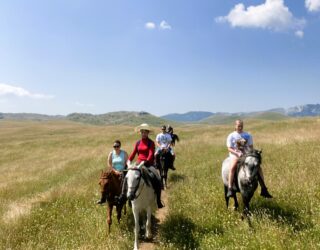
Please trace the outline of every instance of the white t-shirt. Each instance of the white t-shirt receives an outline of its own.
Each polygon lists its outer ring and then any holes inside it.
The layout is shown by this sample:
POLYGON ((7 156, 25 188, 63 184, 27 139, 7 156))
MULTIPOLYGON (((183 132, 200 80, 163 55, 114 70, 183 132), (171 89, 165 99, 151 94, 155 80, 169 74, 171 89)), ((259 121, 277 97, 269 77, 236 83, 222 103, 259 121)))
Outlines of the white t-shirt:
MULTIPOLYGON (((230 147, 236 149, 237 149, 237 145, 236 142, 241 139, 245 139, 246 141, 245 149, 246 148, 248 148, 253 145, 253 141, 252 137, 249 133, 245 132, 239 133, 237 131, 233 131, 235 132, 230 133, 228 137, 227 136, 227 141, 226 143, 228 148, 230 147)), ((230 151, 229 154, 230 156, 233 155, 230 151)))
POLYGON ((157 135, 156 140, 158 144, 159 144, 161 148, 164 148, 169 146, 172 140, 171 135, 167 133, 161 133, 157 135))

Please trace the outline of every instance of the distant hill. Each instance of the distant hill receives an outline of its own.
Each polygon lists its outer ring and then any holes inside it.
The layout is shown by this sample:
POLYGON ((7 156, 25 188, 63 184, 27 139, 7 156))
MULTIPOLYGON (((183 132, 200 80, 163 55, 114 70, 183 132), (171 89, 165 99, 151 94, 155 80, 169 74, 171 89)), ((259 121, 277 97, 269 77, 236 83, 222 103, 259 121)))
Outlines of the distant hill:
POLYGON ((320 114, 320 104, 308 104, 306 105, 302 105, 293 107, 286 110, 286 114, 290 116, 297 117, 314 116, 319 116, 320 114))
POLYGON ((97 115, 82 113, 73 113, 66 116, 66 119, 71 121, 78 122, 93 124, 98 125, 116 125, 120 124, 127 125, 135 125, 143 123, 147 123, 154 126, 158 126, 169 123, 164 119, 157 117, 146 112, 136 112, 120 111, 118 112, 112 112, 104 114, 97 115))
POLYGON ((246 119, 248 118, 264 120, 277 120, 290 119, 290 117, 320 116, 320 104, 307 104, 288 108, 289 109, 279 108, 271 109, 266 111, 234 113, 224 113, 220 112, 216 113, 201 111, 192 111, 182 114, 174 113, 158 117, 144 111, 138 112, 130 112, 126 111, 112 112, 98 115, 83 113, 73 113, 66 116, 58 115, 54 116, 30 113, 0 113, 0 119, 17 120, 65 120, 100 125, 115 125, 119 124, 128 125, 135 125, 143 123, 147 123, 154 126, 159 126, 163 124, 168 124, 176 125, 181 122, 194 123, 222 124, 229 123, 237 119, 246 119))
POLYGON ((202 120, 198 123, 217 124, 224 124, 231 123, 236 120, 239 119, 246 119, 267 120, 273 120, 271 121, 290 119, 291 117, 275 112, 254 112, 250 113, 240 113, 236 114, 218 115, 214 115, 205 119, 202 120))
POLYGON ((183 122, 194 122, 202 120, 213 115, 215 113, 210 112, 198 111, 192 111, 182 114, 174 113, 162 116, 161 117, 161 118, 174 121, 183 122))
POLYGON ((277 120, 286 119, 291 117, 320 116, 320 104, 308 104, 306 105, 296 106, 288 109, 280 108, 271 109, 266 111, 253 112, 231 113, 217 113, 197 111, 184 113, 185 114, 169 114, 162 117, 172 121, 185 122, 192 122, 209 123, 220 124, 227 123, 235 119, 242 119, 250 117, 251 118, 270 120, 277 120))
POLYGON ((54 116, 41 114, 31 113, 0 113, 0 119, 17 120, 35 120, 39 121, 44 120, 60 120, 65 119, 65 116, 60 115, 56 115, 54 116))

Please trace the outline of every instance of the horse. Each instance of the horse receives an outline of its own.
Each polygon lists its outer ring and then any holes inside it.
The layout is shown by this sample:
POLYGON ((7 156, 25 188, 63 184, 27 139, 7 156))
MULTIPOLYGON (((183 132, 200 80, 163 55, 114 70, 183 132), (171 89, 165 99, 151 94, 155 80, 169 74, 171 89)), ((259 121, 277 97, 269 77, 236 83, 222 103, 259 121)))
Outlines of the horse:
POLYGON ((139 216, 140 212, 145 211, 147 212, 146 229, 146 238, 149 239, 152 237, 151 226, 151 218, 152 212, 156 206, 156 195, 152 185, 151 177, 149 175, 149 171, 150 171, 159 178, 157 171, 154 167, 149 167, 148 169, 144 166, 144 162, 142 162, 137 166, 128 166, 128 172, 126 176, 128 186, 127 197, 131 201, 133 214, 134 214, 135 226, 135 235, 134 250, 138 250, 138 240, 140 228, 139 221, 139 216))
MULTIPOLYGON (((257 189, 259 176, 259 169, 261 164, 262 158, 262 151, 257 150, 253 150, 249 151, 242 156, 239 160, 234 178, 233 189, 241 193, 242 199, 244 206, 243 214, 246 216, 250 214, 249 209, 249 203, 254 194, 255 190, 257 189)), ((224 188, 226 205, 228 209, 229 203, 229 197, 227 197, 228 187, 228 183, 230 164, 230 156, 223 161, 222 166, 222 179, 224 184, 224 188)), ((235 193, 233 197, 234 199, 234 206, 236 210, 239 206, 236 195, 235 193)))
POLYGON ((106 198, 108 204, 107 209, 107 215, 108 233, 110 233, 110 230, 112 222, 112 214, 113 206, 116 206, 117 216, 118 223, 120 223, 122 209, 124 206, 124 214, 126 214, 126 208, 125 204, 119 204, 119 203, 116 198, 120 195, 121 191, 121 185, 123 177, 123 174, 112 169, 101 173, 99 184, 100 186, 100 190, 103 198, 106 198))
POLYGON ((167 187, 167 183, 168 169, 173 167, 173 157, 170 151, 162 149, 156 159, 156 166, 159 170, 161 178, 161 184, 163 189, 166 189, 167 187))

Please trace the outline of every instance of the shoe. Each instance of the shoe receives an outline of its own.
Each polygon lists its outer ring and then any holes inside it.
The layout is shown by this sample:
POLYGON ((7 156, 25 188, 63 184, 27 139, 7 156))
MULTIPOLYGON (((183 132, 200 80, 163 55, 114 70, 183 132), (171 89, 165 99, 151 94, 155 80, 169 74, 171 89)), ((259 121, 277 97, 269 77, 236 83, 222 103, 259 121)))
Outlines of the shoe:
POLYGON ((268 192, 267 188, 262 188, 261 191, 260 195, 265 198, 273 198, 273 196, 268 192))
POLYGON ((96 204, 101 205, 105 203, 106 203, 106 199, 104 198, 102 198, 96 202, 96 204))
POLYGON ((235 193, 234 192, 232 188, 228 188, 228 191, 226 196, 228 197, 226 198, 233 197, 235 193))

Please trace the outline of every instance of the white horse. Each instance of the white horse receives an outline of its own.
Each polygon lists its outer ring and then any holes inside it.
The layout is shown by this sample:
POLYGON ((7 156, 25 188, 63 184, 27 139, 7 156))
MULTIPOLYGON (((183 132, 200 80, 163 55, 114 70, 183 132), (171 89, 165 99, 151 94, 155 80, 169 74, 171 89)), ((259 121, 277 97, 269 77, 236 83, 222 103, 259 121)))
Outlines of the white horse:
POLYGON ((152 186, 150 177, 148 174, 148 169, 160 179, 160 177, 157 171, 154 167, 150 167, 147 169, 144 165, 144 162, 142 162, 137 166, 128 166, 128 172, 126 176, 128 185, 127 198, 131 201, 132 205, 132 210, 134 215, 135 225, 135 235, 134 250, 138 250, 138 240, 140 228, 139 221, 139 216, 140 212, 145 211, 147 212, 146 231, 146 238, 149 239, 152 237, 151 226, 151 218, 152 212, 156 206, 156 195, 154 190, 152 186))

